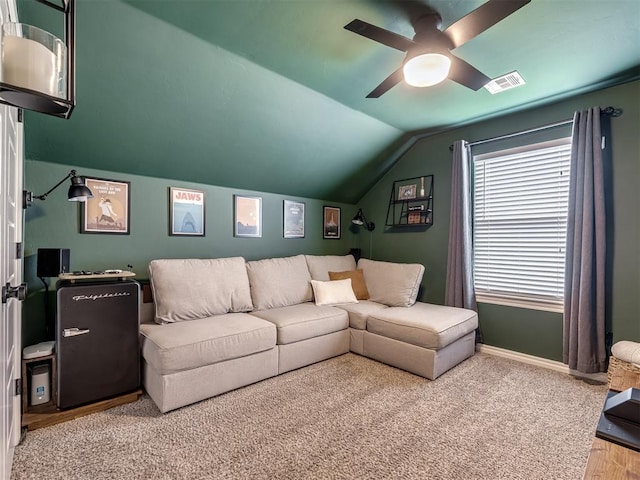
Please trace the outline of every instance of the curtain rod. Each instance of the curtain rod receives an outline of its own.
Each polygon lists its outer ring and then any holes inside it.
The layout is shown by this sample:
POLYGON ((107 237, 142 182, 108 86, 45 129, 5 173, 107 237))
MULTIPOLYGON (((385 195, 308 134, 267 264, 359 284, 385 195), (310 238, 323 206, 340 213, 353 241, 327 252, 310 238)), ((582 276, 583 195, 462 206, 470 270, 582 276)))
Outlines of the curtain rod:
MULTIPOLYGON (((561 121, 525 130, 499 136, 467 143, 468 146, 473 146, 523 135, 570 124, 573 122, 573 119, 567 119, 561 121)), ((601 114, 613 117, 618 117, 622 115, 622 109, 618 109, 610 106, 601 110, 601 114)), ((449 150, 453 151, 453 145, 449 145, 449 150)))

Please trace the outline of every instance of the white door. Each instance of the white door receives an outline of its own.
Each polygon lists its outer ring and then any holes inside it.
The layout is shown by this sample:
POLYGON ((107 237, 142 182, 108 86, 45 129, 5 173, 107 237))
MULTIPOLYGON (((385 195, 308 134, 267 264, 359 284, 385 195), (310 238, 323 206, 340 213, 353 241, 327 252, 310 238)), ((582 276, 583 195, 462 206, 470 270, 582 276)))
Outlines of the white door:
MULTIPOLYGON (((21 375, 21 299, 26 294, 25 287, 22 283, 22 256, 21 252, 23 215, 22 206, 23 136, 22 122, 18 120, 18 108, 0 105, 0 284, 2 288, 2 297, 0 322, 0 478, 10 478, 14 448, 19 441, 21 433, 21 396, 16 394, 16 381, 21 375)), ((17 20, 14 0, 1 0, 0 5, 0 23, 17 20)))
POLYGON ((26 287, 22 282, 22 190, 22 123, 18 121, 18 108, 1 105, 0 110, 0 194, 0 282, 2 286, 2 298, 0 322, 0 372, 2 393, 0 398, 1 424, 1 478, 10 478, 10 474, 14 448, 20 438, 21 428, 21 398, 15 382, 21 376, 21 302, 26 294, 26 287))

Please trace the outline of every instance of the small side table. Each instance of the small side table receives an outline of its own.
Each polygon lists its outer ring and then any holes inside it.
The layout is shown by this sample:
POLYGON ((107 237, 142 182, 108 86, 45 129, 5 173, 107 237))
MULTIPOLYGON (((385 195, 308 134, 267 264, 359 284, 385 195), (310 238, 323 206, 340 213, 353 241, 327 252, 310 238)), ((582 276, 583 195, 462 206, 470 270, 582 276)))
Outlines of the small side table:
MULTIPOLYGON (((584 475, 584 480, 616 480, 637 479, 640 471, 640 453, 597 437, 593 441, 584 475)), ((611 376, 610 390, 620 392, 632 387, 640 389, 640 373, 619 369, 611 376)))

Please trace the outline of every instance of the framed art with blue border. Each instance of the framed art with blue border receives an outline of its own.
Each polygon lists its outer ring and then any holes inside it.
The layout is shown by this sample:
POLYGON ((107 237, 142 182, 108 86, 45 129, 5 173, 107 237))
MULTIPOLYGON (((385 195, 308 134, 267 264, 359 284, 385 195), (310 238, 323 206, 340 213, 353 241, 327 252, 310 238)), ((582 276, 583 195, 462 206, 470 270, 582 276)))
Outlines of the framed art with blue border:
POLYGON ((284 200, 283 203, 283 238, 305 238, 305 203, 296 201, 284 200))
POLYGON ((234 237, 262 237, 262 198, 253 196, 234 195, 234 212, 235 210, 234 233, 234 237))
POLYGON ((169 187, 169 235, 174 236, 205 236, 205 192, 201 190, 197 190, 174 187, 169 187))

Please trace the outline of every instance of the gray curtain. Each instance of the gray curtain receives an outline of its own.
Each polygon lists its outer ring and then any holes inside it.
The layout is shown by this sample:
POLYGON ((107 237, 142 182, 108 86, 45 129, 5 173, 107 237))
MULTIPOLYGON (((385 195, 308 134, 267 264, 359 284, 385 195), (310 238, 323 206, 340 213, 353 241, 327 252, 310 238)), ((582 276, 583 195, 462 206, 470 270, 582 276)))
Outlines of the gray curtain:
POLYGON ((476 300, 473 285, 472 252, 472 222, 470 176, 470 160, 471 156, 467 142, 460 140, 453 143, 453 154, 450 220, 447 274, 446 278, 445 305, 477 310, 476 300))
POLYGON ((600 107, 575 113, 573 123, 568 217, 567 228, 563 330, 563 362, 572 369, 587 373, 604 372, 606 367, 605 326, 605 262, 606 246, 605 199, 603 155, 601 144, 600 107))

